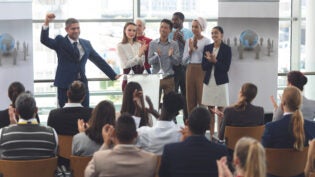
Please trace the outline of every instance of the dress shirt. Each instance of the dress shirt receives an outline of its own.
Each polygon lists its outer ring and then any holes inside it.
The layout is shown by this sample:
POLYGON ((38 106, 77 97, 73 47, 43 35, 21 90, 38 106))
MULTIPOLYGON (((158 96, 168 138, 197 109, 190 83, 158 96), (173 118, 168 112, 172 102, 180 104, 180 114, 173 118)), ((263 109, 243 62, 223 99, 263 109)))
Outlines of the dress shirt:
POLYGON ((211 43, 210 39, 204 37, 198 40, 197 41, 197 49, 190 54, 192 55, 189 55, 189 49, 190 51, 189 44, 190 39, 186 40, 184 51, 183 57, 182 64, 185 65, 189 63, 199 64, 202 63, 203 53, 204 47, 209 44, 211 43))
POLYGON ((164 147, 164 145, 171 143, 178 142, 180 141, 181 135, 180 131, 180 127, 176 125, 173 121, 164 121, 158 120, 155 126, 152 127, 144 126, 138 129, 138 133, 137 146, 142 149, 146 151, 154 153, 158 155, 162 155, 164 147))
POLYGON ((141 45, 139 42, 135 42, 132 44, 130 44, 129 42, 124 44, 123 43, 119 43, 117 46, 118 54, 119 55, 121 68, 126 69, 126 68, 130 68, 136 65, 140 65, 142 66, 145 60, 145 55, 143 55, 140 57, 138 56, 139 52, 140 47, 141 49, 141 45))
POLYGON ((72 39, 68 36, 67 37, 73 46, 75 41, 76 43, 77 41, 77 46, 79 50, 80 56, 80 61, 81 59, 84 54, 84 50, 82 46, 79 41, 80 40, 76 40, 76 41, 72 39))
POLYGON ((175 74, 174 73, 172 66, 173 68, 173 65, 178 65, 180 62, 179 54, 179 50, 177 42, 170 40, 164 43, 160 41, 159 37, 158 39, 151 41, 149 48, 149 53, 148 58, 149 64, 151 64, 153 68, 152 73, 156 74, 160 71, 160 67, 162 67, 163 73, 163 78, 167 76, 175 74), (168 55, 169 49, 173 47, 173 55, 169 56, 168 55), (160 57, 157 53, 157 52, 159 48, 161 52, 161 53, 160 57))
POLYGON ((65 103, 64 107, 62 108, 71 107, 83 107, 81 103, 65 103))

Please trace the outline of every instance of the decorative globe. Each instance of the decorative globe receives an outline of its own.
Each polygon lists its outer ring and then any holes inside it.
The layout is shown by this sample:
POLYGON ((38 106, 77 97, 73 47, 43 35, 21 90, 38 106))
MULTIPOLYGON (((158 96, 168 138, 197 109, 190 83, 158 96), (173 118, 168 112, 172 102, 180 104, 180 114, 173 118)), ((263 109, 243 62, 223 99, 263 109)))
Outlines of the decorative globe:
POLYGON ((5 53, 9 53, 12 52, 14 48, 15 42, 14 38, 9 34, 7 33, 2 33, 4 34, 0 35, 0 48, 1 52, 7 54, 5 53))
POLYGON ((258 37, 257 33, 253 31, 248 29, 248 30, 243 31, 240 36, 240 41, 244 48, 247 49, 253 49, 258 43, 258 37))

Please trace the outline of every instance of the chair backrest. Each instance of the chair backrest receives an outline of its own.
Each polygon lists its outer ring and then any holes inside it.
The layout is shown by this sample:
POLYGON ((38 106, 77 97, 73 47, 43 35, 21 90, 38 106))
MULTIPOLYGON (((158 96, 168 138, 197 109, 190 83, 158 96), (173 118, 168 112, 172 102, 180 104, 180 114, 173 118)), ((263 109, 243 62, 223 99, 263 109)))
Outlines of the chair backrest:
POLYGON ((80 156, 75 156, 71 155, 70 158, 70 166, 72 171, 73 177, 84 177, 84 172, 87 165, 90 161, 92 158, 92 156, 86 156, 88 157, 80 156))
POLYGON ((57 166, 57 157, 53 157, 53 158, 44 159, 28 160, 0 160, 0 174, 1 172, 4 177, 54 177, 57 166))
POLYGON ((65 135, 58 135, 58 146, 59 148, 58 155, 64 158, 69 159, 70 159, 70 157, 72 153, 72 144, 73 136, 65 135))
POLYGON ((266 153, 267 169, 267 173, 270 174, 277 176, 284 176, 282 177, 295 176, 301 174, 304 172, 304 168, 306 164, 307 155, 308 149, 308 147, 305 147, 303 151, 297 151, 293 149, 284 149, 266 148, 266 153))
POLYGON ((308 177, 315 177, 315 172, 310 172, 308 177))
POLYGON ((225 140, 226 144, 229 149, 234 150, 236 144, 239 139, 246 136, 247 137, 251 137, 259 141, 260 143, 265 127, 264 125, 259 125, 261 126, 242 127, 230 126, 226 126, 225 129, 225 134, 224 132, 225 140))

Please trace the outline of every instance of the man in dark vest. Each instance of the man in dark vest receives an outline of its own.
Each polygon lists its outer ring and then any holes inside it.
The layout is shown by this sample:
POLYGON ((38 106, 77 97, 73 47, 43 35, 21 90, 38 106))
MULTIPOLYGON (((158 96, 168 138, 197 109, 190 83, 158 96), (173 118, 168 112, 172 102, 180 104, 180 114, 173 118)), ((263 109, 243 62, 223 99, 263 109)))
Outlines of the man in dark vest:
POLYGON ((18 123, 0 129, 0 158, 3 159, 22 160, 46 158, 54 157, 56 155, 57 147, 57 135, 53 128, 42 126, 39 125, 35 117, 37 110, 35 99, 28 93, 21 93, 17 98, 15 103, 16 113, 19 117, 18 123))

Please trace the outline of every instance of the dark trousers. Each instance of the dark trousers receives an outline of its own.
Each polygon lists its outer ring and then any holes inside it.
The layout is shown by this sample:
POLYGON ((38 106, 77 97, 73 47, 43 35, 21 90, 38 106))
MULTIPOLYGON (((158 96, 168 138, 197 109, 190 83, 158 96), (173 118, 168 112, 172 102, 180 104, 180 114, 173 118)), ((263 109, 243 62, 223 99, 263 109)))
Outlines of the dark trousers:
MULTIPOLYGON (((57 87, 57 93, 58 103, 60 108, 64 107, 65 103, 69 102, 68 101, 67 92, 68 89, 67 88, 63 88, 57 87)), ((88 85, 89 84, 85 83, 86 93, 85 98, 82 103, 83 106, 85 107, 89 107, 89 90, 88 85)))
POLYGON ((177 66, 173 66, 174 74, 175 88, 175 92, 179 93, 179 87, 181 91, 181 93, 184 97, 186 95, 185 78, 186 67, 181 65, 177 66))

